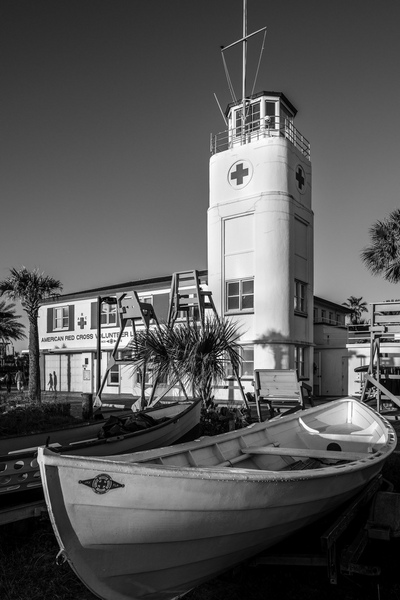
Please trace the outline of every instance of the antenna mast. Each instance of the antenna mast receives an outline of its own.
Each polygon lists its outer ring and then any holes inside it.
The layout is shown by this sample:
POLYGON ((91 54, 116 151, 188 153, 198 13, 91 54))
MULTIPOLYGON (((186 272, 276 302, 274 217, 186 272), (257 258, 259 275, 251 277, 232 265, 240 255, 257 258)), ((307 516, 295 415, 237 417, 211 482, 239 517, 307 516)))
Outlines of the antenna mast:
POLYGON ((247 42, 249 38, 261 32, 266 31, 266 27, 256 31, 248 35, 247 32, 247 0, 243 0, 243 34, 241 39, 236 41, 229 45, 221 48, 222 53, 226 50, 236 45, 241 43, 243 45, 242 48, 242 130, 244 135, 245 129, 246 105, 246 72, 247 68, 246 64, 247 54, 247 42))
POLYGON ((243 105, 242 110, 242 128, 243 134, 245 131, 246 104, 246 69, 247 47, 247 0, 243 0, 243 36, 242 59, 242 101, 243 105))

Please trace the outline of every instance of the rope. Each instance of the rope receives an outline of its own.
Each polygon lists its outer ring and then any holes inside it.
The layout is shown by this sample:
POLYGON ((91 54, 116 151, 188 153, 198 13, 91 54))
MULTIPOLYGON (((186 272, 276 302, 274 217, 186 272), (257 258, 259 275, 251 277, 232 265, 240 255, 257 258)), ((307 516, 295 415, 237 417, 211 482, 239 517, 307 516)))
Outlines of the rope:
MULTIPOLYGON (((253 87, 252 86, 251 97, 254 93, 254 91, 257 80, 261 62, 262 56, 264 49, 265 45, 266 33, 266 29, 264 32, 264 36, 261 48, 257 67, 254 80, 253 87)), ((250 104, 249 106, 246 113, 246 117, 248 116, 248 112, 250 108, 250 104)))
POLYGON ((221 52, 222 56, 225 73, 227 80, 228 85, 231 95, 233 102, 236 103, 237 101, 232 84, 230 77, 225 59, 223 52, 221 52))

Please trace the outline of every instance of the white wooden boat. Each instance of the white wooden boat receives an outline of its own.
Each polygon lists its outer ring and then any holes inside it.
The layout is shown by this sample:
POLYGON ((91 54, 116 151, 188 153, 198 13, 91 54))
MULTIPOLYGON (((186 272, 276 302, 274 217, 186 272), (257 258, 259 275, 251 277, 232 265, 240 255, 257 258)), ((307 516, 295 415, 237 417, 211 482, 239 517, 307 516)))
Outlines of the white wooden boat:
POLYGON ((0 439, 0 497, 10 493, 24 492, 41 486, 40 473, 36 455, 38 446, 45 445, 59 452, 71 455, 100 456, 119 454, 170 445, 177 441, 194 429, 200 422, 201 400, 161 403, 157 406, 138 413, 126 412, 112 413, 122 421, 127 418, 147 420, 148 427, 129 432, 120 428, 112 435, 99 439, 98 435, 106 421, 97 421, 55 431, 0 439))
POLYGON ((93 593, 106 600, 164 600, 174 598, 279 541, 331 511, 354 495, 379 473, 396 444, 396 435, 389 422, 367 406, 351 398, 341 400, 232 432, 166 448, 116 457, 93 458, 58 455, 46 448, 39 448, 39 461, 47 504, 62 556, 66 558, 76 573, 93 593))

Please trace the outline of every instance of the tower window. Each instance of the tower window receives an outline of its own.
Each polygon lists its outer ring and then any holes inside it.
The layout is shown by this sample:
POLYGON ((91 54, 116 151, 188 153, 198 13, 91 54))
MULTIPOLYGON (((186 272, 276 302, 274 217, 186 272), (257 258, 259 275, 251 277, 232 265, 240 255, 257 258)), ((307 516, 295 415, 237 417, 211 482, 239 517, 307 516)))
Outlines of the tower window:
POLYGON ((275 128, 276 106, 276 102, 267 100, 265 102, 265 116, 270 118, 266 120, 266 127, 273 129, 275 128))
POLYGON ((226 283, 226 308, 227 312, 236 311, 250 311, 254 309, 254 279, 244 279, 242 280, 230 281, 226 283))
POLYGON ((254 377, 254 345, 247 345, 242 347, 242 356, 241 377, 254 377))
POLYGON ((304 378, 306 375, 306 347, 302 346, 296 346, 295 349, 295 366, 299 378, 302 377, 304 378))
POLYGON ((306 300, 306 296, 307 284, 297 280, 296 279, 295 285, 294 309, 296 312, 306 314, 307 312, 306 300))
MULTIPOLYGON (((244 378, 254 378, 254 345, 242 345, 240 349, 241 360, 242 359, 239 373, 239 377, 244 378)), ((227 357, 226 373, 226 377, 230 378, 234 377, 234 373, 230 362, 227 357)))
MULTIPOLYGON (((261 129, 260 128, 260 102, 256 102, 246 106, 245 131, 247 133, 261 129)), ((235 120, 236 136, 242 135, 242 107, 236 111, 235 120)))

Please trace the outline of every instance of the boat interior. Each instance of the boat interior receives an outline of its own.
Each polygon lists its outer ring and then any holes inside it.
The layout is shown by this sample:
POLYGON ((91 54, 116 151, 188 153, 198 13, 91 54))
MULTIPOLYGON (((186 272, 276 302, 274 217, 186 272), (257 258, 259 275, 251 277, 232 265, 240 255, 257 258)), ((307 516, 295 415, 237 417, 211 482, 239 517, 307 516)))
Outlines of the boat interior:
POLYGON ((348 398, 336 402, 261 423, 251 425, 247 428, 212 438, 206 438, 169 448, 148 451, 119 457, 123 462, 155 464, 171 467, 192 468, 233 468, 277 471, 315 469, 368 459, 388 443, 390 432, 384 421, 376 414, 354 399, 348 398))

